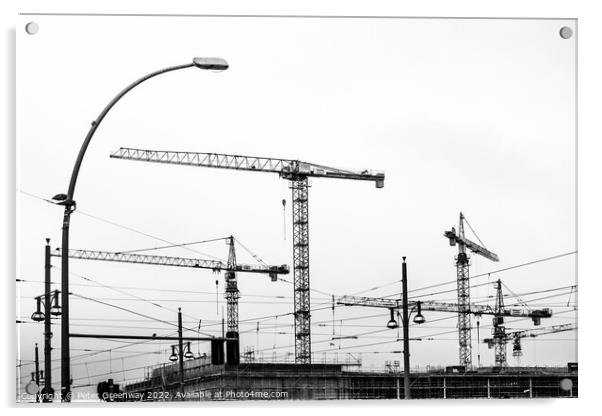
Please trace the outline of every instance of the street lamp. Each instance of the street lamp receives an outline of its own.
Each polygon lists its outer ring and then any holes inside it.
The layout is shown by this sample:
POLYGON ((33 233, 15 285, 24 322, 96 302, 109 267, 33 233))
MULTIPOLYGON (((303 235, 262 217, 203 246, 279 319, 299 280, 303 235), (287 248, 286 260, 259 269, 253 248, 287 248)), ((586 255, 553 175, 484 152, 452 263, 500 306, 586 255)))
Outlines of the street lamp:
POLYGON ((191 351, 191 342, 188 342, 187 344, 187 348, 185 353, 184 354, 184 358, 188 360, 192 359, 194 358, 194 354, 191 351))
POLYGON ((63 315, 61 311, 61 307, 58 303, 59 299, 58 300, 59 291, 55 289, 53 297, 53 304, 50 309, 50 314, 56 317, 63 315))
POLYGON ((37 310, 32 313, 31 318, 33 321, 40 322, 44 320, 45 318, 45 314, 41 310, 41 304, 42 302, 41 297, 36 297, 36 305, 37 305, 36 309, 37 310))
MULTIPOLYGON (((179 345, 173 345, 171 346, 172 352, 170 356, 169 355, 169 359, 171 362, 175 362, 179 360, 179 345)), ((189 360, 194 358, 194 354, 191 351, 191 342, 187 342, 185 352, 183 352, 183 357, 185 360, 189 360)))
POLYGON ((61 316, 61 308, 58 302, 59 295, 59 291, 55 290, 52 295, 52 301, 53 305, 49 306, 50 298, 48 300, 44 299, 45 295, 35 297, 36 303, 36 310, 32 313, 31 318, 34 321, 38 322, 45 321, 46 317, 46 313, 41 310, 42 304, 49 311, 49 315, 56 317, 61 316))
POLYGON ((62 226, 61 267, 61 302, 63 306, 61 328, 61 401, 69 402, 71 397, 70 390, 70 350, 69 327, 69 237, 70 216, 76 207, 74 196, 76 183, 83 158, 91 140, 98 127, 107 114, 121 98, 134 88, 143 82, 158 75, 172 71, 194 67, 206 70, 221 71, 228 69, 228 63, 222 58, 196 58, 186 64, 165 68, 146 75, 129 85, 113 98, 92 123, 78 154, 71 176, 67 194, 56 194, 52 199, 58 204, 65 206, 62 226))
POLYGON ((416 310, 416 314, 413 320, 414 323, 419 325, 425 323, 425 317, 422 315, 421 310, 421 303, 419 300, 416 304, 415 308, 416 310))
POLYGON ((399 326, 394 316, 394 309, 391 308, 390 311, 390 319, 387 324, 386 327, 390 329, 397 329, 399 326))
MULTIPOLYGON (((421 311, 421 301, 417 301, 412 308, 408 313, 408 316, 411 317, 412 313, 416 312, 416 313, 413 319, 413 323, 420 325, 426 322, 426 320, 421 311)), ((385 326, 389 329, 396 329, 400 326, 394 316, 395 308, 390 308, 390 319, 385 326)), ((398 315, 399 317, 399 312, 398 315)))
POLYGON ((169 358, 170 361, 174 362, 178 360, 178 355, 177 355, 175 350, 176 346, 174 345, 171 346, 172 350, 172 353, 169 358))

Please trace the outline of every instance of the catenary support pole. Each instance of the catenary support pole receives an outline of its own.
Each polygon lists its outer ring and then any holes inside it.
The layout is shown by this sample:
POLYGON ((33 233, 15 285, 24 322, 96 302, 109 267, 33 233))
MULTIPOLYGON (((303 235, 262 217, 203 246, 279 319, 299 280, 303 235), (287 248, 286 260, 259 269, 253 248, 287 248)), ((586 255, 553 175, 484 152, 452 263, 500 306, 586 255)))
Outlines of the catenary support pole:
POLYGON ((407 283, 407 269, 406 258, 404 255, 402 266, 402 308, 403 342, 404 378, 404 399, 411 399, 410 380, 410 359, 409 336, 409 317, 408 306, 407 283))
POLYGON ((51 308, 51 298, 50 294, 51 290, 51 258, 50 239, 46 238, 45 255, 45 285, 44 306, 45 310, 44 329, 44 388, 42 402, 51 402, 53 394, 52 385, 51 339, 52 337, 50 308, 51 308))
MULTIPOLYGON (((38 345, 39 344, 35 343, 35 358, 34 356, 35 362, 35 382, 39 389, 40 381, 39 358, 38 349, 38 345)), ((36 396, 36 402, 39 402, 40 396, 38 391, 35 396, 36 396)))
MULTIPOLYGON (((182 317, 181 308, 178 308, 178 331, 179 345, 178 349, 179 349, 178 353, 179 357, 179 365, 180 385, 180 389, 183 396, 184 393, 184 350, 183 341, 182 336, 183 338, 182 323, 182 317)), ((184 399, 182 396, 182 400, 184 399)))

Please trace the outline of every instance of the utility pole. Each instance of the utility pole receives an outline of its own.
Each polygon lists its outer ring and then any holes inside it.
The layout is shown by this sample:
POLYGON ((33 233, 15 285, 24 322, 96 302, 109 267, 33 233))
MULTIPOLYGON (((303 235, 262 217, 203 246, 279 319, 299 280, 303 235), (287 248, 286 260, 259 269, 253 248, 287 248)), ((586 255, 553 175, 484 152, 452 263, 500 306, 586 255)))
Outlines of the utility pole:
MULTIPOLYGON (((39 360, 38 349, 38 345, 39 344, 35 343, 35 382, 39 389, 40 381, 39 360)), ((40 391, 36 392, 36 402, 39 402, 39 398, 40 396, 39 392, 40 391)))
POLYGON ((179 340, 178 341, 179 349, 178 353, 179 359, 180 385, 182 396, 182 400, 184 400, 184 355, 183 340, 182 321, 182 317, 181 308, 178 308, 178 336, 179 340))
POLYGON ((46 237, 45 256, 45 289, 44 300, 45 313, 44 326, 44 371, 45 375, 44 382, 44 388, 42 392, 42 402, 52 402, 53 396, 51 370, 51 339, 52 335, 51 328, 51 294, 51 256, 50 239, 46 237))
POLYGON ((410 382, 410 360, 409 337, 409 316, 408 307, 407 284, 407 269, 406 258, 404 255, 402 266, 402 309, 403 343, 404 378, 404 399, 411 399, 410 382))

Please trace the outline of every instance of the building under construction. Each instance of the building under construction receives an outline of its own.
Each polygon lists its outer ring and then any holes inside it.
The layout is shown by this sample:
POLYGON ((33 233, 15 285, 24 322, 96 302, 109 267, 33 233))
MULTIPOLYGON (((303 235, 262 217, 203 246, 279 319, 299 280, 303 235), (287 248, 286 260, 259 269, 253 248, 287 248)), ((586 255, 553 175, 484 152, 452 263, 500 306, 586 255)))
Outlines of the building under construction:
MULTIPOLYGON (((185 362, 183 382, 177 364, 163 364, 149 368, 143 380, 126 385, 122 397, 129 401, 192 400, 318 400, 355 399, 404 399, 403 373, 393 366, 383 371, 367 371, 355 363, 322 364, 262 363, 253 362, 236 365, 215 365, 205 356, 185 362)), ((565 367, 522 367, 508 368, 489 367, 467 372, 460 366, 425 370, 411 373, 411 397, 417 399, 507 398, 578 397, 578 376, 576 363, 570 363, 565 367)))

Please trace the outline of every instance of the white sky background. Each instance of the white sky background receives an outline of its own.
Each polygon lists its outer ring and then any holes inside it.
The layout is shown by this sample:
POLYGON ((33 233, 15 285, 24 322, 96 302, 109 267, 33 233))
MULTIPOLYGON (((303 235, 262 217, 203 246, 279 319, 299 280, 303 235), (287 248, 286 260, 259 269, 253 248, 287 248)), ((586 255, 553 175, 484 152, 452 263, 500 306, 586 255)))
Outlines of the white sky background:
MULTIPOLYGON (((462 209, 484 243, 501 257, 498 264, 473 255, 472 275, 575 250, 575 155, 574 80, 575 38, 561 40, 557 30, 573 21, 353 19, 265 19, 68 17, 21 17, 18 27, 33 19, 41 26, 35 37, 18 30, 18 189, 47 198, 66 189, 73 164, 90 122, 121 88, 143 75, 163 67, 187 62, 194 56, 219 56, 228 60, 232 68, 220 75, 191 69, 160 76, 136 88, 111 111, 98 130, 86 155, 75 192, 79 210, 72 216, 71 247, 117 251, 165 244, 77 213, 83 211, 177 243, 234 235, 269 263, 292 265, 290 189, 277 175, 138 163, 109 159, 108 154, 120 146, 255 155, 298 159, 339 167, 383 169, 386 173, 385 188, 377 190, 369 183, 315 179, 310 192, 311 288, 338 295, 357 292, 392 282, 401 277, 401 255, 408 256, 410 290, 455 279, 454 253, 441 233, 456 224, 462 209), (283 240, 282 198, 287 198, 287 241, 283 240)), ((181 304, 193 328, 200 317, 204 326, 221 320, 222 295, 216 316, 215 279, 211 272, 71 260, 71 271, 109 285, 210 292, 206 294, 127 290, 175 310, 181 304)), ((53 247, 60 243, 61 208, 18 194, 18 278, 43 281, 43 238, 52 237, 53 247)), ((384 331, 341 342, 341 353, 363 351, 364 364, 382 366, 385 360, 401 360, 400 343, 353 347, 357 345, 396 340, 397 331, 386 331, 387 310, 336 308, 336 332, 345 335, 384 331), (381 316, 359 320, 338 320, 377 314, 381 316)), ((163 323, 137 322, 142 318, 72 297, 72 332, 157 334, 174 331, 163 323), (88 318, 120 320, 100 322, 88 318)), ((240 320, 292 312, 292 285, 259 276, 239 274, 240 320)), ((428 312, 426 321, 449 317, 411 330, 413 338, 453 330, 430 341, 412 342, 412 365, 454 365, 458 354, 455 316, 428 312)), ((552 261, 495 275, 517 294, 574 284, 574 256, 552 261)), ((120 359, 138 352, 166 349, 166 343, 134 346, 111 353, 109 361, 73 367, 75 386, 105 380, 109 371, 120 382, 122 363, 128 370, 167 360, 165 354, 120 359)), ((521 364, 562 365, 577 359, 573 332, 524 341, 521 364)), ((293 351, 292 320, 289 316, 260 323, 259 348, 268 359, 275 343, 279 353, 293 351)), ((313 351, 338 351, 339 343, 329 348, 332 314, 329 309, 313 313, 313 351)), ((31 361, 34 341, 43 346, 42 324, 21 324, 19 358, 31 361)), ((44 292, 42 283, 20 283, 20 315, 27 319, 36 306, 32 297, 44 292)), ((174 322, 176 315, 141 301, 106 301, 174 322)), ((109 341, 72 340, 73 356, 84 353, 82 349, 106 349, 123 345, 109 341)), ((112 290, 74 286, 72 292, 96 298, 127 298, 112 290)), ((242 326, 242 350, 257 343, 254 321, 242 326)), ((555 312, 566 312, 567 295, 533 302, 534 306, 553 303, 555 312)), ((223 242, 194 248, 224 259, 228 253, 223 242)), ((479 347, 483 365, 493 363, 493 352, 478 344, 473 333, 474 362, 479 347)), ((545 326, 576 321, 573 311, 543 322, 545 326)), ((472 290, 472 299, 484 301, 494 288, 479 287, 472 290)), ((400 292, 399 284, 365 293, 376 296, 400 292)), ((54 358, 59 358, 59 325, 54 328, 54 358)), ((533 328, 527 320, 507 325, 511 329, 533 328)), ((190 250, 164 250, 169 255, 193 256, 190 250)), ((143 377, 141 369, 126 372, 125 379, 143 377)), ((432 298, 454 301, 453 291, 432 298)), ((312 306, 327 297, 313 291, 312 306)), ((101 353, 88 361, 107 360, 110 354, 101 353)), ((239 262, 253 261, 239 249, 239 262)), ((60 271, 55 268, 52 280, 59 281, 60 271)), ((57 360, 53 379, 60 380, 57 360)), ((88 283, 73 275, 73 284, 88 283)), ((222 332, 218 324, 205 331, 222 332)), ((432 291, 455 288, 452 284, 432 291)))

